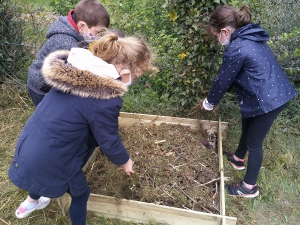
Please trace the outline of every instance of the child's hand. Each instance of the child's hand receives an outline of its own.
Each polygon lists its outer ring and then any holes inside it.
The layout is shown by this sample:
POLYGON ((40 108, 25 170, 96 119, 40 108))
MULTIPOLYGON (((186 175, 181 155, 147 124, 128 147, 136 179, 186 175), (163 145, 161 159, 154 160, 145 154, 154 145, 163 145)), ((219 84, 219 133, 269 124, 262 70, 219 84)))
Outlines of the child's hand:
POLYGON ((122 169, 130 176, 133 172, 134 174, 133 168, 132 170, 133 162, 130 158, 127 162, 128 163, 123 164, 122 167, 122 169))

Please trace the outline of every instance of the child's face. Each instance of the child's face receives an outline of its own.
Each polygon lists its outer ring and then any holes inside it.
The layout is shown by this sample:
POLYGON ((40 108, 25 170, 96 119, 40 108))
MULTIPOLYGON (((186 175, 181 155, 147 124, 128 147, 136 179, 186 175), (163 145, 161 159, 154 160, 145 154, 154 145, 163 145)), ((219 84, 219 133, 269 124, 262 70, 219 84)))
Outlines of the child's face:
POLYGON ((80 33, 83 34, 88 34, 90 36, 98 37, 100 38, 102 33, 107 30, 106 28, 101 25, 95 26, 93 26, 89 28, 85 22, 81 21, 77 24, 77 25, 80 33))
POLYGON ((89 29, 89 30, 92 35, 100 38, 102 35, 101 35, 105 30, 106 32, 106 28, 100 25, 96 26, 94 26, 89 29))
POLYGON ((231 27, 227 26, 226 27, 220 30, 220 32, 218 32, 212 29, 211 32, 212 35, 223 45, 227 45, 229 43, 231 34, 233 33, 235 29, 231 27))

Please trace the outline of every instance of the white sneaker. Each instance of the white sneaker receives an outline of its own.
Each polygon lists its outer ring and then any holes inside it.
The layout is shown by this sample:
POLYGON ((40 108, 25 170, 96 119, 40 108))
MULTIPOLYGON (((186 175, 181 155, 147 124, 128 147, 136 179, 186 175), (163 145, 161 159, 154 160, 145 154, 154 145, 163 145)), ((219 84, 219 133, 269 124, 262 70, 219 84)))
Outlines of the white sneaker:
POLYGON ((21 204, 17 210, 16 210, 15 214, 17 218, 21 219, 26 217, 31 213, 36 210, 42 209, 48 206, 51 200, 50 198, 44 197, 40 197, 38 200, 38 202, 35 208, 31 209, 32 210, 27 210, 22 204, 21 202, 21 204))

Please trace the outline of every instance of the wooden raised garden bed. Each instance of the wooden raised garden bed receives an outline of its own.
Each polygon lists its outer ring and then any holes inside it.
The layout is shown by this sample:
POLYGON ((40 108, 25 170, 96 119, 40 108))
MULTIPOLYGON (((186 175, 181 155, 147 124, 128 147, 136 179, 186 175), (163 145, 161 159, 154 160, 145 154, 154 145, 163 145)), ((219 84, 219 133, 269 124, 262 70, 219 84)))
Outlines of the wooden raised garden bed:
MULTIPOLYGON (((109 218, 118 218, 125 221, 132 221, 138 223, 148 223, 152 221, 172 225, 236 225, 237 218, 226 216, 225 209, 224 177, 223 170, 222 140, 227 137, 228 122, 213 121, 130 113, 121 113, 119 118, 120 132, 123 142, 135 162, 134 167, 135 173, 130 179, 124 175, 123 171, 118 171, 97 149, 83 168, 92 191, 88 203, 88 210, 93 212, 97 215, 109 218), (162 168, 160 172, 168 184, 160 184, 154 175, 149 175, 153 166, 158 170, 162 168), (108 180, 106 172, 112 183, 120 189, 113 190, 104 182, 108 180), (205 199, 212 201, 218 206, 208 207, 205 199), (202 194, 207 193, 207 196, 196 198, 195 190, 202 194), (199 164, 203 167, 193 175, 193 169, 197 168, 199 164), (122 195, 123 188, 132 198, 122 195), (126 180, 125 188, 120 184, 120 180, 126 180), (129 140, 123 140, 122 133, 125 133, 129 140), (142 146, 139 137, 146 141, 142 146), (206 157, 205 163, 201 163, 200 159, 206 157), (208 156, 201 156, 200 151, 208 156), (155 128, 163 129, 156 132, 155 128), (147 199, 153 193, 154 197, 147 199), (205 164, 214 164, 209 167, 205 164), (102 185, 97 188, 98 182, 102 185), (190 145, 190 149, 185 147, 190 145), (143 130, 147 132, 142 134, 143 130), (112 173, 107 171, 111 169, 112 173), (179 199, 185 199, 185 202, 179 199), (98 190, 101 190, 99 195, 98 190)), ((71 199, 69 195, 65 193, 58 201, 64 215, 69 207, 71 199)))

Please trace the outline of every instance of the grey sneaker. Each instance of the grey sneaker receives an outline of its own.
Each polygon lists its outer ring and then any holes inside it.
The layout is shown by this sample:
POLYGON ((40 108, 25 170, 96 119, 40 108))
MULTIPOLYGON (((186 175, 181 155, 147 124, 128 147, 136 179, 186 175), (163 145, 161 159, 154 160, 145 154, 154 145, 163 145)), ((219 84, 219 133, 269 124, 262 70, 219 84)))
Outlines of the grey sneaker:
POLYGON ((17 218, 21 219, 26 217, 31 213, 36 210, 42 209, 48 206, 51 200, 50 198, 45 197, 41 197, 38 199, 38 203, 35 208, 31 209, 32 210, 27 210, 22 204, 21 202, 21 204, 17 210, 16 210, 15 214, 17 218))
POLYGON ((243 170, 245 169, 244 160, 242 161, 236 161, 233 156, 235 154, 231 153, 225 153, 225 154, 227 157, 227 159, 235 169, 239 170, 243 170))
POLYGON ((253 198, 259 195, 259 187, 256 183, 255 185, 251 190, 246 187, 243 181, 240 181, 240 182, 230 185, 227 186, 227 190, 229 195, 231 196, 235 196, 249 198, 253 198))

